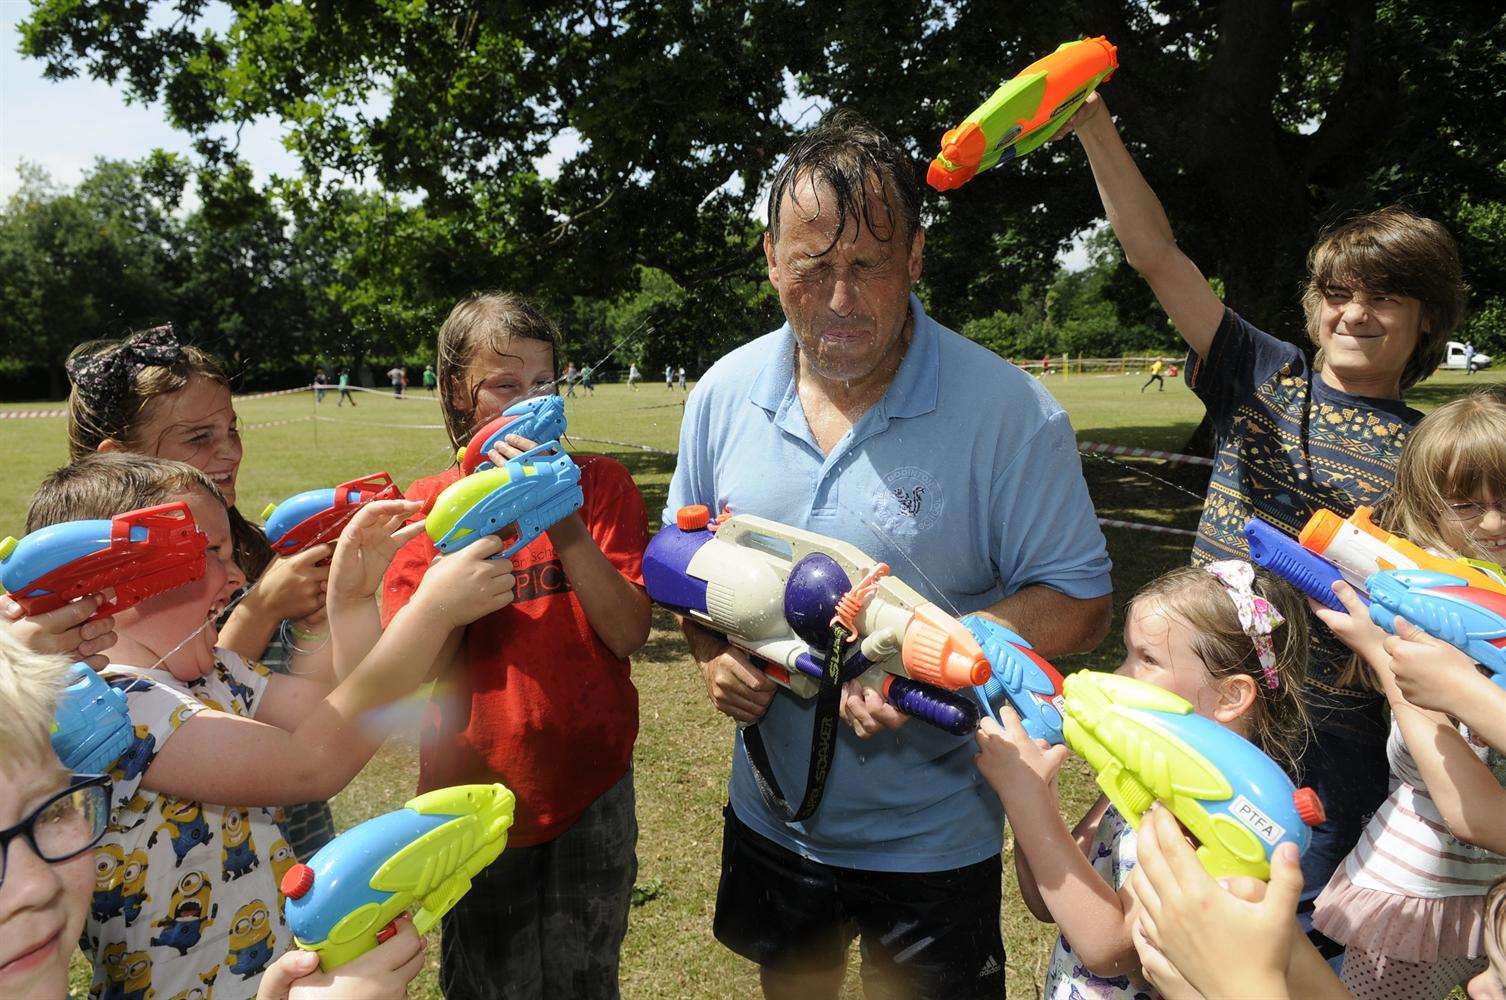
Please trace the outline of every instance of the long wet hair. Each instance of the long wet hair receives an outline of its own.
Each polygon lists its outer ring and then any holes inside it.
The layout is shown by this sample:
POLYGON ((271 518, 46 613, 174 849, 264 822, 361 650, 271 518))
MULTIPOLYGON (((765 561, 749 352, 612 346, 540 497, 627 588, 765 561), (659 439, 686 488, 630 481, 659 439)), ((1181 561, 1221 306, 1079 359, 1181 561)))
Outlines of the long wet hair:
POLYGON ((482 346, 505 355, 509 341, 515 338, 539 341, 550 345, 554 379, 559 378, 560 334, 557 326, 537 305, 514 293, 487 290, 469 295, 454 306, 440 328, 437 340, 436 374, 446 430, 453 448, 460 448, 475 430, 476 397, 478 386, 471 384, 468 373, 471 364, 482 346))

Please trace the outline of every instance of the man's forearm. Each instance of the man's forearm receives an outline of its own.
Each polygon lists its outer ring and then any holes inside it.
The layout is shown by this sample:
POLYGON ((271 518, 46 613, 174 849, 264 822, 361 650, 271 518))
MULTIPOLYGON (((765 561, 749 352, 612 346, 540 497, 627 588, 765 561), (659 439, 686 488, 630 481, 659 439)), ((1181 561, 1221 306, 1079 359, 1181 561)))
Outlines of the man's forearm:
POLYGON ((1085 599, 1074 598, 1045 585, 1030 585, 982 610, 1029 641, 1039 655, 1048 659, 1092 650, 1106 637, 1112 613, 1112 595, 1085 599))

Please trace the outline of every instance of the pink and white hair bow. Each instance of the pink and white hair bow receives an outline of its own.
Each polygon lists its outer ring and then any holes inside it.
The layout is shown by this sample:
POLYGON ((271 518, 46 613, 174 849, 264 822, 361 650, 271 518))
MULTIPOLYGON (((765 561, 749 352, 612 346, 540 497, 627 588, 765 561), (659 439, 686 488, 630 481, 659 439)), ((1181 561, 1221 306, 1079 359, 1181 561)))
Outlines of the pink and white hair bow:
POLYGON ((1255 573, 1250 563, 1242 560, 1227 560, 1208 564, 1205 569, 1222 583, 1226 592, 1235 605, 1242 629, 1251 640, 1268 687, 1273 690, 1279 687, 1279 679, 1276 668, 1276 658, 1272 635, 1273 630, 1285 622, 1283 617, 1265 598, 1253 592, 1255 573))

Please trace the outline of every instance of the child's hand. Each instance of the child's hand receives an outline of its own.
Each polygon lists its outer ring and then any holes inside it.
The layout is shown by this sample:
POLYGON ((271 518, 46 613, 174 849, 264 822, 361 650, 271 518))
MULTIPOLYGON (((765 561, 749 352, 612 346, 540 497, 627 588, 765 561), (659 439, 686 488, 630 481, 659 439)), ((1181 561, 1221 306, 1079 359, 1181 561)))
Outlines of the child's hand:
POLYGON ((1052 136, 1053 140, 1073 133, 1080 128, 1089 127, 1101 117, 1107 119, 1108 113, 1106 105, 1095 90, 1084 102, 1064 125, 1052 136))
POLYGON ((409 524, 405 522, 419 512, 423 504, 412 500, 385 500, 366 503, 345 526, 336 544, 329 577, 329 595, 331 599, 356 602, 370 599, 380 587, 382 577, 399 549, 425 528, 422 519, 409 524))
POLYGON ((314 546, 292 556, 274 558, 254 585, 248 598, 270 618, 303 620, 323 607, 330 568, 328 562, 333 552, 333 545, 327 543, 314 546))
POLYGON ((1389 659, 1382 646, 1388 634, 1371 620, 1367 607, 1348 583, 1340 581, 1333 583, 1333 591, 1345 608, 1346 612, 1337 612, 1309 599, 1309 604, 1318 618, 1326 625, 1347 645, 1358 654, 1377 672, 1384 673, 1389 668, 1389 659))
POLYGON ((510 560, 504 558, 490 559, 502 551, 506 544, 494 534, 451 554, 436 556, 421 581, 412 601, 454 628, 459 628, 511 604, 514 594, 515 580, 510 560))
POLYGON ((1399 616, 1395 622, 1395 634, 1386 638, 1382 646, 1391 659, 1392 672, 1398 689, 1406 700, 1419 707, 1443 712, 1456 718, 1471 714, 1470 708, 1482 695, 1481 681, 1487 688, 1495 688, 1481 676, 1473 660, 1458 649, 1435 638, 1399 616))
POLYGON ((258 986, 257 1000, 400 1000, 407 996, 407 985, 424 968, 424 939, 417 934, 409 917, 403 914, 396 922, 397 933, 368 952, 328 973, 320 972, 317 953, 299 950, 288 951, 265 972, 258 986))
POLYGON ((1011 790, 1022 792, 1032 788, 1054 795, 1057 774, 1069 751, 1066 746, 1049 744, 1043 740, 1034 740, 1026 733, 1014 708, 1006 705, 999 710, 1000 723, 984 717, 974 737, 981 751, 975 757, 975 763, 1003 801, 1011 790))
POLYGON ((1145 814, 1136 843, 1139 864, 1129 878, 1139 907, 1134 937, 1139 951, 1142 941, 1151 947, 1139 952, 1146 974, 1159 989, 1164 971, 1170 995, 1178 995, 1179 984, 1186 981, 1202 995, 1225 997, 1286 996, 1286 970, 1290 962, 1297 904, 1303 883, 1297 850, 1283 843, 1273 855, 1271 880, 1260 900, 1251 903, 1247 885, 1236 895, 1208 876, 1169 810, 1156 805, 1145 814))
POLYGON ((103 595, 90 595, 45 613, 27 617, 19 604, 7 595, 0 595, 0 619, 8 623, 9 631, 28 649, 36 653, 65 655, 85 663, 95 670, 103 669, 109 661, 103 652, 113 646, 117 638, 113 628, 113 618, 108 616, 93 622, 86 621, 103 603, 103 595))
POLYGON ((487 453, 487 459, 497 466, 501 466, 507 461, 535 448, 541 442, 535 442, 520 435, 509 434, 495 443, 487 453))

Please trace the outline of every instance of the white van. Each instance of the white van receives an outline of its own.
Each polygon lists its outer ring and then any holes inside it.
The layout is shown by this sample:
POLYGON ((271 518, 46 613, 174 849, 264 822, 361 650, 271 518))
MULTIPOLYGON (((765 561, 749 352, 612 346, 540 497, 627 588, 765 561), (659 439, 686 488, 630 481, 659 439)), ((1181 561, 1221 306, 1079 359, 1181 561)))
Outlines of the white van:
MULTIPOLYGON (((1464 344, 1456 341, 1451 341, 1447 343, 1445 359, 1439 368, 1450 370, 1465 370, 1467 353, 1464 344)), ((1492 362, 1492 357, 1477 351, 1468 362, 1471 371, 1477 371, 1489 367, 1492 362)))

